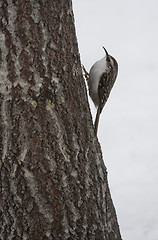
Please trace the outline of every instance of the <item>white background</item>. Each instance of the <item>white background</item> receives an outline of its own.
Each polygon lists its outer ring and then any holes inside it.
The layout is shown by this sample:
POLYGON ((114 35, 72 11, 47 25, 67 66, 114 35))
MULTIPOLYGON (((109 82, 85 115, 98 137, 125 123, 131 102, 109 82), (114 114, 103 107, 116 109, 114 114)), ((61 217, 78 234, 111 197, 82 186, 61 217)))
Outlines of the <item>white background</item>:
MULTIPOLYGON (((98 136, 102 149, 105 163, 108 170, 108 178, 112 196, 116 210, 123 240, 158 240, 158 0, 112 0, 108 1, 102 0, 73 0, 73 4, 79 48, 82 62, 88 71, 94 62, 104 57, 104 52, 101 46, 105 46, 110 54, 116 58, 119 64, 119 75, 112 91, 109 99, 102 113, 100 120, 98 136)), ((90 99, 90 104, 93 118, 97 112, 90 99)))

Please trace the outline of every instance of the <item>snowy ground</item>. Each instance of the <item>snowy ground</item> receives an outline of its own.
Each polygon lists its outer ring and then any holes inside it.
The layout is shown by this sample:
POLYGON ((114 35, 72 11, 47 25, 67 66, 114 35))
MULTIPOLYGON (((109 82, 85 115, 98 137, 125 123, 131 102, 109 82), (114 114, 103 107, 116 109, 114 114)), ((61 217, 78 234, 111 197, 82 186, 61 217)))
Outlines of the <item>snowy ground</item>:
MULTIPOLYGON (((104 57, 104 52, 101 46, 105 46, 111 55, 114 55, 119 64, 119 76, 108 101, 107 105, 103 111, 100 121, 98 138, 101 144, 105 162, 108 169, 109 182, 113 199, 115 206, 122 235, 123 240, 158 240, 158 189, 157 185, 158 181, 158 1, 154 0, 135 0, 131 1, 127 0, 111 1, 100 0, 96 1, 90 0, 73 0, 73 4, 76 23, 76 28, 81 57, 82 62, 88 70, 95 61, 104 57)), ((90 102, 93 115, 95 118, 95 109, 92 103, 90 102)))

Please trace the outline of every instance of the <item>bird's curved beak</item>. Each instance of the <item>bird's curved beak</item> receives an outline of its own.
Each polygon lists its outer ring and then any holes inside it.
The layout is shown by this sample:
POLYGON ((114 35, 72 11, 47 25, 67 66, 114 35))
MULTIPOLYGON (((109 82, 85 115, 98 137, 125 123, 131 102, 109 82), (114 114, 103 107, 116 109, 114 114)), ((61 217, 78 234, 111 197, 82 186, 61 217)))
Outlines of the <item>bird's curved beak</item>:
POLYGON ((106 54, 107 57, 108 55, 108 53, 104 46, 102 46, 106 54))

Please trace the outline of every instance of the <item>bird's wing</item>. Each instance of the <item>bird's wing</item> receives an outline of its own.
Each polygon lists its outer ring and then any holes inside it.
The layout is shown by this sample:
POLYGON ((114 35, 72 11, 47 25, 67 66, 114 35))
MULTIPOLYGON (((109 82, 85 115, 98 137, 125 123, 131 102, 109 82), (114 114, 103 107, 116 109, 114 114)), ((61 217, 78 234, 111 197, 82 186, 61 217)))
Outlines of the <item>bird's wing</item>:
POLYGON ((100 114, 109 96, 111 89, 113 85, 111 81, 111 77, 112 77, 110 73, 111 72, 107 73, 104 72, 101 77, 100 80, 98 87, 99 104, 100 106, 100 114))

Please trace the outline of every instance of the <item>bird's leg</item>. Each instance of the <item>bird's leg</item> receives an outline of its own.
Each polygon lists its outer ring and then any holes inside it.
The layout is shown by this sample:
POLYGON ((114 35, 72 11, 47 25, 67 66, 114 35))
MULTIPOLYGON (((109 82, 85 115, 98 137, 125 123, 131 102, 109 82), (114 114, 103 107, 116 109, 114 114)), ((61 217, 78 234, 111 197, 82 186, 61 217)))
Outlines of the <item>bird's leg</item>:
POLYGON ((86 70, 84 66, 85 65, 82 65, 83 73, 84 71, 84 76, 86 80, 88 85, 89 85, 89 74, 86 70))

